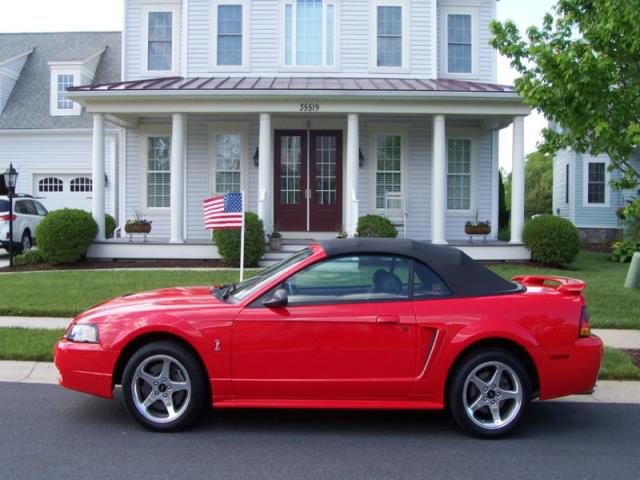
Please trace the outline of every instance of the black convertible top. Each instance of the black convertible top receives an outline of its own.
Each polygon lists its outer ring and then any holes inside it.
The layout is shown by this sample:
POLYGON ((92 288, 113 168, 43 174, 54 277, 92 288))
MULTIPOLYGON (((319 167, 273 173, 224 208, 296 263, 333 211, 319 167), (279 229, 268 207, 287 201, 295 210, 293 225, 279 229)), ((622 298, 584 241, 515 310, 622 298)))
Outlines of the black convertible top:
POLYGON ((364 238, 362 239, 346 239, 319 241, 318 243, 328 256, 332 257, 353 254, 388 254, 409 257, 424 263, 442 278, 455 296, 484 296, 521 291, 521 287, 515 283, 509 282, 474 260, 457 248, 449 246, 434 245, 407 239, 388 239, 364 238))

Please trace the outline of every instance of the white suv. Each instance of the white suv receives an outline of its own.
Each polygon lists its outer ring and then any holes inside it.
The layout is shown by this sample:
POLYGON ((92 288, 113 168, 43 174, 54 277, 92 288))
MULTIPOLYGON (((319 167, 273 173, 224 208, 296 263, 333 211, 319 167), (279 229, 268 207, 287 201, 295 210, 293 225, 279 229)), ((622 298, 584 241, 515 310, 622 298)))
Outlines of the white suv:
MULTIPOLYGON (((26 195, 16 195, 13 199, 13 245, 15 250, 21 251, 30 249, 34 244, 36 239, 35 237, 36 227, 48 212, 44 206, 30 196, 26 195)), ((9 223, 9 198, 6 196, 0 196, 0 246, 6 250, 9 249, 10 234, 9 223)))

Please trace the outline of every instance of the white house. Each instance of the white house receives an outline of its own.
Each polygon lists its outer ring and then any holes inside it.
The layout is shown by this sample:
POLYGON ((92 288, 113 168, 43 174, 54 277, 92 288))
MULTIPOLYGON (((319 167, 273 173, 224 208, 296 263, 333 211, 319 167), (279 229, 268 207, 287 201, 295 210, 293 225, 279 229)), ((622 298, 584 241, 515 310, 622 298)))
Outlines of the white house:
MULTIPOLYGON (((120 77, 121 34, 109 32, 89 33, 50 33, 0 34, 0 171, 4 171, 11 162, 19 172, 17 192, 37 196, 48 209, 67 207, 82 208, 90 211, 92 207, 92 118, 81 106, 66 97, 66 87, 90 83, 117 81, 120 77)), ((117 211, 117 198, 115 194, 117 185, 116 162, 120 131, 116 127, 105 130, 105 175, 102 179, 105 189, 104 203, 107 212, 117 211)))
POLYGON ((126 0, 122 50, 122 81, 74 87, 68 95, 93 115, 93 211, 103 236, 102 219, 107 197, 101 180, 108 168, 104 134, 109 124, 122 128, 121 155, 116 169, 119 225, 139 211, 154 223, 150 243, 122 240, 95 243, 90 254, 99 257, 215 257, 216 251, 203 224, 202 200, 217 192, 246 191, 249 210, 258 213, 269 233, 276 224, 286 239, 311 239, 334 235, 338 228, 354 234, 358 217, 370 213, 385 214, 406 225, 406 236, 439 244, 458 243, 478 258, 529 258, 521 242, 524 213, 524 118, 530 111, 511 87, 496 85, 496 53, 489 45, 489 23, 496 15, 496 0, 126 0), (492 221, 491 240, 498 237, 498 130, 514 125, 512 223, 511 243, 468 246, 463 223, 475 218, 492 221))

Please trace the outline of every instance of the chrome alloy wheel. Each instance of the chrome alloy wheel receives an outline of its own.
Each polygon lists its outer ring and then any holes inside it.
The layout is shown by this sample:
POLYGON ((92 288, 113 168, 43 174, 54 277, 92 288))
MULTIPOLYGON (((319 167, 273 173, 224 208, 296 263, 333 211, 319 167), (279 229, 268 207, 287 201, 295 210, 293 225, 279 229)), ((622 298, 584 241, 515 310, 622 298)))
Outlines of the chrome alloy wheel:
POLYGON ((154 423, 166 424, 175 420, 184 414, 188 407, 191 397, 192 389, 191 380, 185 367, 176 359, 167 355, 153 355, 143 360, 137 367, 134 373, 131 385, 135 407, 145 418, 154 423))
POLYGON ((523 389, 520 379, 513 369, 504 363, 496 361, 490 361, 479 365, 472 370, 466 378, 463 390, 463 403, 466 414, 472 422, 483 429, 490 430, 496 430, 504 427, 516 418, 523 405, 523 389))

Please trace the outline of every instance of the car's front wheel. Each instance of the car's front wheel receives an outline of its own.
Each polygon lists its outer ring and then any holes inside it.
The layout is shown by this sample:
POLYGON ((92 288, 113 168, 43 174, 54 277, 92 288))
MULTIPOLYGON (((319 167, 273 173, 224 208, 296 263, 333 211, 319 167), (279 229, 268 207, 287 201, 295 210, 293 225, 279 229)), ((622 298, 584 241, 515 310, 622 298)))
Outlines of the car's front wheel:
POLYGON ((508 352, 500 350, 488 350, 472 354, 461 363, 455 372, 449 390, 448 403, 453 416, 460 427, 468 432, 481 437, 490 438, 501 437, 511 432, 520 422, 531 397, 531 382, 526 369, 518 358, 508 352))
POLYGON ((201 366, 192 353, 182 346, 173 342, 162 341, 147 344, 134 353, 128 361, 124 370, 122 383, 124 403, 128 411, 140 424, 149 429, 157 431, 174 431, 186 428, 194 422, 202 411, 207 398, 206 377, 201 366))

